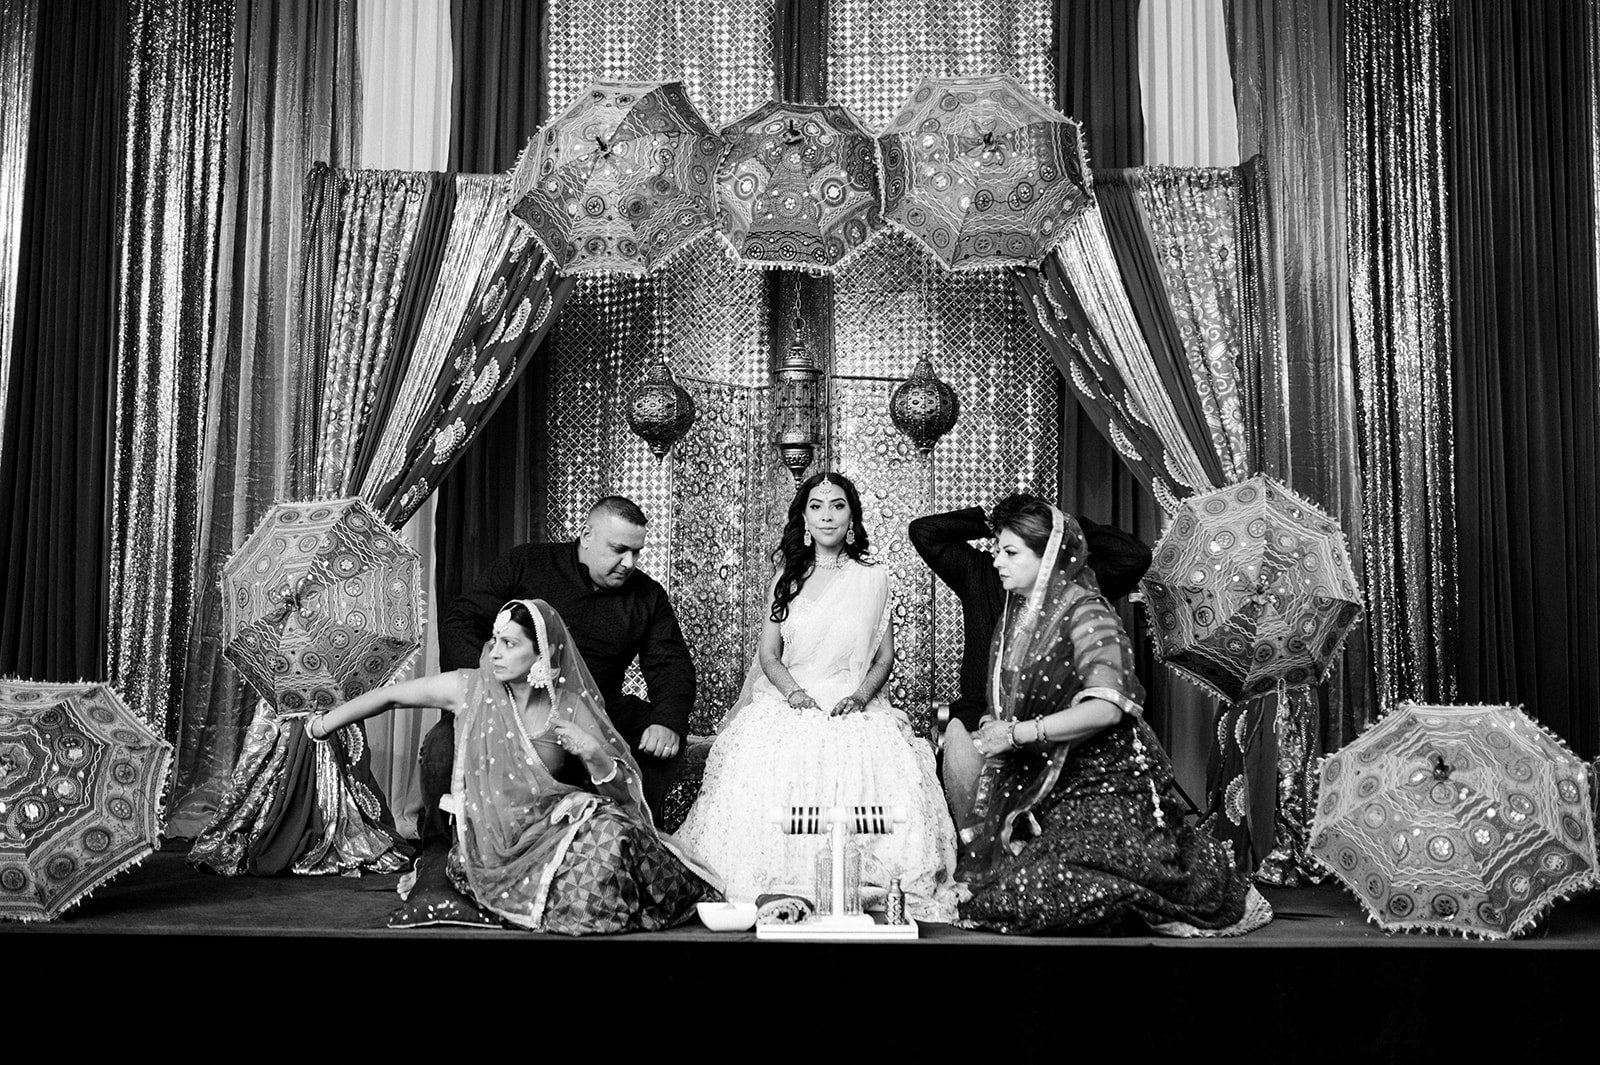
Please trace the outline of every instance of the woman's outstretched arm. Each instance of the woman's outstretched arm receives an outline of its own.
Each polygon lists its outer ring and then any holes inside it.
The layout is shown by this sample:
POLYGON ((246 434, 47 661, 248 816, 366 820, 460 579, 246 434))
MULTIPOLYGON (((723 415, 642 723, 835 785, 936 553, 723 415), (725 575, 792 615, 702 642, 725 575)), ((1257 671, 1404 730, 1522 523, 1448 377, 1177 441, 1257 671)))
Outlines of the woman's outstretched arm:
POLYGON ((351 699, 333 710, 311 717, 305 726, 314 739, 323 739, 337 728, 381 714, 400 706, 435 707, 454 713, 461 710, 460 686, 457 671, 453 671, 421 677, 378 688, 351 699))

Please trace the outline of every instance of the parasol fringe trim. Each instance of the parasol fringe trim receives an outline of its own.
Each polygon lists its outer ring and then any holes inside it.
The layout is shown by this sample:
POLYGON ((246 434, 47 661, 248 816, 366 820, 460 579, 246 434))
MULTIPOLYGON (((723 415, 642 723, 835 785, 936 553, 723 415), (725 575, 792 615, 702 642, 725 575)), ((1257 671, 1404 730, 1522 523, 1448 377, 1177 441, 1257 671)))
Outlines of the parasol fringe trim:
POLYGON ((848 251, 832 266, 807 263, 772 260, 745 260, 727 235, 720 227, 714 230, 718 242, 728 259, 741 269, 763 272, 768 269, 776 269, 802 273, 817 277, 834 277, 864 252, 871 249, 891 230, 887 223, 872 231, 863 243, 848 251))

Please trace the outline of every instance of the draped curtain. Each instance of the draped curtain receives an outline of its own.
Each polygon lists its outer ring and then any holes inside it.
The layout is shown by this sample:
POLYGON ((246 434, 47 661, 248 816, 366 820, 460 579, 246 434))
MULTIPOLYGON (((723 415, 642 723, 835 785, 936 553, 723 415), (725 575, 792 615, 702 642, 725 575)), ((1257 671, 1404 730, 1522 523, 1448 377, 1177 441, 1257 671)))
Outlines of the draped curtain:
POLYGON ((1149 164, 1191 167, 1231 167, 1240 164, 1240 156, 1223 0, 1138 0, 1139 63, 1146 134, 1145 162, 1149 164))
POLYGON ((128 52, 127 164, 123 172, 118 350, 114 402, 107 674, 127 703, 158 733, 177 734, 169 710, 180 704, 192 606, 201 453, 213 316, 231 61, 233 6, 231 0, 136 0, 131 6, 128 52))
POLYGON ((32 87, 38 0, 0 0, 0 412, 4 412, 12 341, 18 259, 32 87))
MULTIPOLYGON (((451 129, 450 103, 455 66, 450 44, 450 5, 448 0, 362 0, 358 13, 362 94, 362 139, 359 162, 362 168, 437 172, 446 170, 451 129)), ((346 494, 358 493, 376 454, 382 426, 410 369, 409 365, 439 272, 456 202, 454 181, 435 173, 396 314, 391 366, 378 383, 354 460, 346 466, 346 494)), ((401 708, 367 723, 372 772, 388 797, 401 834, 411 834, 421 797, 417 752, 426 729, 437 719, 438 711, 430 708, 401 708)), ((430 499, 400 534, 418 552, 428 618, 423 630, 423 651, 396 680, 434 672, 439 669, 434 539, 434 499, 430 499)))
MULTIPOLYGON (((545 486, 548 469, 548 353, 538 356, 533 371, 516 380, 499 413, 463 453, 454 472, 440 485, 437 506, 438 592, 440 613, 499 555, 520 543, 543 538, 545 486)), ((508 171, 548 113, 545 85, 545 3, 514 0, 451 0, 451 46, 459 69, 450 100, 449 168, 463 173, 499 173, 508 171)))
POLYGON ((1594 165, 1589 93, 1575 91, 1591 82, 1587 4, 1513 4, 1454 0, 1449 31, 1449 179, 1450 335, 1455 348, 1454 399, 1461 594, 1457 663, 1463 700, 1518 703, 1588 758, 1600 753, 1600 509, 1597 360, 1594 165))
POLYGON ((94 0, 53 0, 38 9, 16 287, 0 473, 0 674, 61 681, 103 677, 107 581, 106 483, 110 384, 115 349, 117 199, 124 119, 123 47, 127 37, 127 8, 94 0))
POLYGON ((215 811, 253 711, 243 680, 221 655, 221 609, 216 595, 222 565, 274 501, 287 495, 293 414, 299 392, 298 336, 301 311, 303 192, 308 171, 316 159, 337 167, 353 164, 358 138, 354 0, 235 0, 233 59, 210 372, 203 448, 195 608, 184 679, 178 762, 169 810, 168 835, 193 837, 215 811))
POLYGON ((1240 375, 1246 339, 1239 300, 1244 288, 1238 244, 1237 174, 1232 169, 1180 169, 1159 167, 1137 170, 1134 182, 1151 246, 1156 252, 1166 296, 1177 319, 1186 365, 1198 391, 1206 429, 1227 481, 1246 478, 1253 467, 1246 450, 1240 375))
MULTIPOLYGON (((1247 280, 1241 312, 1249 342, 1243 363, 1248 448, 1257 469, 1277 477, 1340 519, 1358 576, 1364 572, 1362 486, 1357 457, 1355 359, 1351 323, 1346 222, 1343 4, 1314 0, 1230 0, 1228 13, 1241 151, 1248 161, 1240 169, 1239 249, 1247 280)), ((1255 794, 1250 810, 1257 853, 1270 843, 1269 867, 1290 874, 1300 866, 1309 795, 1306 786, 1321 752, 1336 750, 1361 730, 1375 713, 1366 625, 1351 632, 1340 663, 1326 683, 1292 697, 1290 714, 1279 715, 1276 729, 1263 732, 1279 746, 1278 816, 1270 841, 1259 813, 1267 795, 1255 794)))
POLYGON ((1444 0, 1345 0, 1348 227, 1357 414, 1363 493, 1364 574, 1379 707, 1404 699, 1453 700, 1456 692, 1457 577, 1451 393, 1450 265, 1447 235, 1444 82, 1446 11, 1444 0))

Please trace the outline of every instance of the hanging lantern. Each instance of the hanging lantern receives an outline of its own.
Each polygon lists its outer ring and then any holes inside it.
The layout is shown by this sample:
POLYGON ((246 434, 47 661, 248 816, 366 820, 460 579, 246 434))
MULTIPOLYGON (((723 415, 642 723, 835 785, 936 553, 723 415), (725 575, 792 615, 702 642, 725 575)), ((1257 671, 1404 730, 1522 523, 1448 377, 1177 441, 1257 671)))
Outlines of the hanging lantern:
POLYGON ((798 314, 793 321, 793 337, 783 361, 773 373, 775 443, 784 466, 792 473, 797 489, 813 459, 815 445, 819 442, 818 383, 822 375, 807 351, 803 340, 804 320, 798 314))
POLYGON ((643 379, 630 396, 626 408, 626 417, 631 430, 647 442, 652 452, 659 461, 682 438, 695 421, 696 409, 692 396, 676 382, 666 362, 658 357, 647 366, 643 379))
POLYGON ((952 387, 935 376, 928 353, 925 349, 910 378, 896 388, 890 399, 890 415, 895 427, 913 441, 922 453, 930 454, 937 441, 952 429, 959 417, 959 398, 952 387))

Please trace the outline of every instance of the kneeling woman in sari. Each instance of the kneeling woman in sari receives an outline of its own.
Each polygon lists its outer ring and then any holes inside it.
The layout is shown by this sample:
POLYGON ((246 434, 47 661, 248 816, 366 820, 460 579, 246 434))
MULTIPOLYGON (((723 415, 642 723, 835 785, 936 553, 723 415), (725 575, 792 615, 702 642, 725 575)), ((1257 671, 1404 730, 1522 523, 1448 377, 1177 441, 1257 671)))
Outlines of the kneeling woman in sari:
POLYGON ((441 805, 455 815, 456 837, 449 863, 451 877, 479 906, 508 923, 528 929, 574 935, 662 929, 693 917, 695 902, 715 896, 713 875, 695 862, 673 838, 657 833, 642 795, 640 771, 627 746, 608 719, 599 692, 560 615, 542 600, 508 602, 495 621, 492 646, 481 667, 425 677, 368 692, 311 721, 307 732, 318 741, 340 727, 403 706, 434 706, 457 714, 452 792, 441 805), (559 782, 555 777, 568 759, 578 760, 594 790, 559 782))
POLYGON ((1237 871, 1228 848, 1184 823, 1170 794, 1173 774, 1166 754, 1141 716, 1143 693, 1134 675, 1131 648, 1117 616, 1099 593, 1078 523, 1041 499, 1014 495, 997 506, 992 518, 997 537, 996 568, 1009 595, 994 639, 990 673, 990 713, 974 734, 952 721, 945 743, 945 784, 963 844, 957 878, 967 883, 972 896, 960 906, 963 926, 1018 933, 1151 931, 1174 935, 1225 935, 1246 932, 1271 920, 1271 908, 1237 871))

